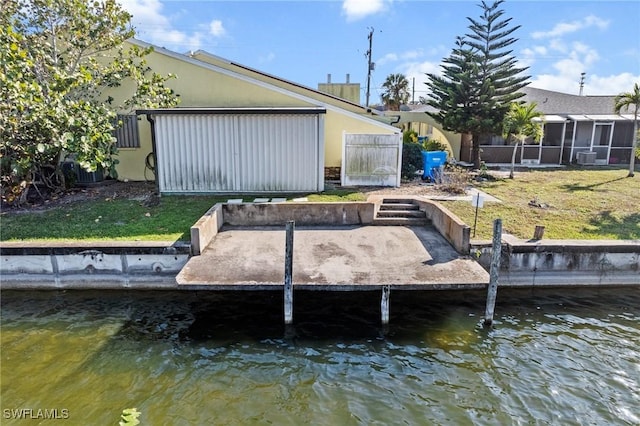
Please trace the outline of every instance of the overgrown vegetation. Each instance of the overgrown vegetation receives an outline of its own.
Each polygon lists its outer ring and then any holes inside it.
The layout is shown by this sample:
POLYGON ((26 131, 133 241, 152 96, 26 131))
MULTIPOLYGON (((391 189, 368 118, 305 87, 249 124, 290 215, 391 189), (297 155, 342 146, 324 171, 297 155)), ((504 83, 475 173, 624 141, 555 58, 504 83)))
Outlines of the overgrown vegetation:
POLYGON ((0 75, 0 145, 1 193, 3 202, 17 204, 24 202, 31 187, 42 197, 45 192, 57 192, 65 187, 65 177, 61 168, 61 160, 70 155, 83 170, 91 172, 101 169, 115 177, 116 149, 113 132, 117 124, 116 113, 127 112, 137 107, 168 107, 177 104, 177 97, 165 84, 173 75, 163 76, 151 71, 144 58, 152 50, 124 44, 135 34, 130 22, 131 15, 115 1, 88 2, 83 0, 11 0, 2 2, 0 18, 0 63, 3 71, 0 75), (112 90, 126 83, 131 92, 125 99, 117 100, 110 96, 112 90))
POLYGON ((456 195, 465 194, 469 186, 470 180, 470 175, 468 171, 460 166, 446 166, 440 183, 436 185, 437 189, 443 192, 456 195))

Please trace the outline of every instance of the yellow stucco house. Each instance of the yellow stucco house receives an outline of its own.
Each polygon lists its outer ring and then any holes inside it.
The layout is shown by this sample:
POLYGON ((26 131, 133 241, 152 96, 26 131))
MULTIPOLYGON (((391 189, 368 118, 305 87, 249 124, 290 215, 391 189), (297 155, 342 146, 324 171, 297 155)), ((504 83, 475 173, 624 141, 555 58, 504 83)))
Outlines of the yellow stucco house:
MULTIPOLYGON (((170 146, 172 151, 163 153, 165 161, 171 161, 171 167, 187 167, 187 162, 203 156, 206 151, 202 146, 208 144, 211 138, 224 137, 219 131, 215 136, 197 133, 207 126, 217 126, 225 120, 235 117, 242 122, 244 116, 252 114, 259 118, 257 122, 246 124, 253 129, 264 129, 276 127, 273 132, 283 130, 288 134, 286 126, 301 126, 296 116, 305 116, 306 124, 302 124, 304 131, 310 134, 321 151, 316 155, 315 164, 325 172, 334 172, 341 166, 343 147, 343 133, 384 135, 399 134, 399 129, 390 125, 390 120, 379 113, 343 99, 246 67, 202 51, 183 55, 154 45, 154 51, 146 57, 147 64, 156 72, 165 75, 170 73, 178 76, 167 83, 180 97, 180 106, 169 111, 153 110, 139 110, 136 116, 125 117, 125 125, 117 134, 119 149, 118 178, 138 181, 156 179, 153 162, 161 159, 153 158, 154 146, 159 150, 170 146), (184 141, 186 133, 199 134, 200 142, 188 152, 179 150, 184 141), (162 117, 163 142, 156 146, 159 128, 154 126, 156 117, 162 117), (166 132, 175 132, 175 136, 167 136, 166 132), (290 117, 296 115, 292 121, 281 117, 290 117), (212 125, 208 119, 218 120, 212 125)), ((147 43, 132 39, 127 42, 144 48, 152 46, 147 43)), ((294 162, 300 160, 293 156, 290 160, 294 162)), ((286 167, 286 163, 281 163, 276 167, 286 167)), ((119 91, 127 91, 125 84, 119 91)), ((206 163, 197 167, 207 167, 206 163)), ((118 97, 117 90, 113 97, 118 97)), ((297 155, 307 155, 303 152, 297 155)))

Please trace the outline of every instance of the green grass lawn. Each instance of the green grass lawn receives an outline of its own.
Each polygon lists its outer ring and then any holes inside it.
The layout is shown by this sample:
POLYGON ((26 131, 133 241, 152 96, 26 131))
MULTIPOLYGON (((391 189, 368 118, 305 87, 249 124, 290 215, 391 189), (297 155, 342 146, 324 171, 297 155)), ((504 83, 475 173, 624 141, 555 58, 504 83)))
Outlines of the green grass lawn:
MULTIPOLYGON (((16 213, 4 213, 0 218, 0 241, 31 240, 62 241, 84 240, 89 241, 190 241, 190 227, 210 208, 216 203, 233 198, 243 198, 245 202, 255 199, 257 195, 236 196, 232 195, 216 196, 190 196, 171 195, 161 197, 159 205, 146 208, 140 201, 124 199, 102 199, 71 203, 62 207, 16 213)), ((321 194, 307 194, 308 201, 366 201, 366 195, 356 190, 329 190, 321 194)), ((301 197, 300 193, 287 198, 301 197)))
MULTIPOLYGON (((503 201, 502 203, 484 203, 484 207, 479 209, 476 238, 491 238, 494 218, 502 218, 503 231, 524 239, 532 238, 535 225, 545 226, 544 239, 640 239, 640 176, 637 172, 634 178, 627 178, 627 169, 600 169, 576 169, 539 171, 531 171, 517 174, 515 179, 504 179, 474 184, 477 188, 503 201)), ((469 202, 446 202, 446 206, 468 224, 473 227, 475 210, 469 202)))
MULTIPOLYGON (((477 188, 500 199, 503 203, 485 203, 479 213, 475 239, 491 239, 493 219, 502 218, 503 231, 525 239, 531 238, 536 224, 545 226, 545 239, 640 239, 640 172, 634 178, 626 178, 626 169, 600 169, 573 169, 546 171, 534 171, 519 173, 515 179, 501 179, 474 184, 477 188)), ((92 240, 189 241, 189 229, 214 203, 237 197, 226 195, 221 197, 205 196, 162 196, 158 206, 146 207, 139 201, 123 199, 101 199, 79 202, 45 210, 17 213, 4 212, 0 218, 0 240, 52 240, 57 241, 92 240)), ((368 195, 355 189, 341 189, 306 195, 310 201, 364 201, 368 195)), ((473 227, 474 209, 469 202, 447 201, 444 205, 469 225, 473 227)), ((246 195, 243 200, 249 201, 256 197, 246 195)))
POLYGON ((139 201, 123 199, 109 200, 92 200, 70 204, 63 207, 49 209, 44 211, 36 211, 2 216, 0 235, 1 240, 56 240, 60 241, 77 240, 137 240, 162 241, 189 240, 189 229, 216 201, 215 197, 175 196, 162 197, 159 205, 152 207, 145 207, 139 201))

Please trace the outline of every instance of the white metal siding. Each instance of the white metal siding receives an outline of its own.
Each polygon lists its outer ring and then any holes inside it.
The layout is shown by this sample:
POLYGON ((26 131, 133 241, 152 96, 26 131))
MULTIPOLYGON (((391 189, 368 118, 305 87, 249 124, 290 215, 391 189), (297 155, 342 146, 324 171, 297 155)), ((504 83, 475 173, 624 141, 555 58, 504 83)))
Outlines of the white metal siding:
POLYGON ((324 147, 321 129, 322 114, 232 114, 160 114, 155 116, 157 168, 158 187, 162 193, 251 192, 273 192, 318 191, 323 189, 323 154, 324 147))
POLYGON ((347 186, 359 185, 388 186, 400 187, 402 136, 398 134, 345 134, 343 136, 343 152, 341 174, 341 184, 347 186))

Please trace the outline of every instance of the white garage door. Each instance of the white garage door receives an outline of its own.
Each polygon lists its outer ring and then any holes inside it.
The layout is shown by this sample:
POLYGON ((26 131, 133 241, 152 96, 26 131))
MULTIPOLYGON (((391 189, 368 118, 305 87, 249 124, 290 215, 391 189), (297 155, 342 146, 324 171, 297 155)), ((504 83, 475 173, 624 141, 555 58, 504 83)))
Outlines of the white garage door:
POLYGON ((157 164, 156 169, 160 193, 198 193, 231 192, 235 193, 320 191, 324 190, 324 109, 283 109, 217 110, 202 110, 192 113, 164 111, 153 115, 157 164))

